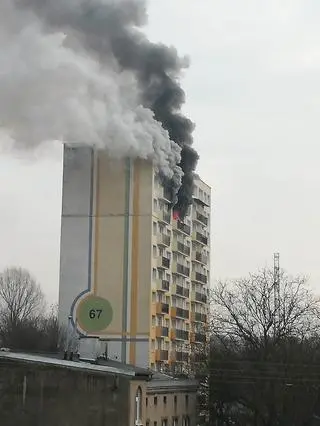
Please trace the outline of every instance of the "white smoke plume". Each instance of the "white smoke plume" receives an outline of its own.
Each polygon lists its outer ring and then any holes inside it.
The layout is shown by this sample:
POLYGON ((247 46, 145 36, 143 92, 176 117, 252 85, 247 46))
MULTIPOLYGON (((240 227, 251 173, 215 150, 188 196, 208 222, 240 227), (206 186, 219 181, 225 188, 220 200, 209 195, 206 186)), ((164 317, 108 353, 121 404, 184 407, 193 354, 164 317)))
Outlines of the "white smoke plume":
POLYGON ((181 179, 182 172, 179 167, 181 147, 170 140, 168 133, 155 119, 152 111, 142 106, 137 82, 133 72, 120 70, 116 60, 110 54, 106 60, 100 61, 98 56, 88 54, 76 37, 57 29, 50 29, 30 10, 21 9, 13 0, 0 0, 0 133, 8 135, 12 140, 14 147, 26 149, 33 148, 44 142, 58 140, 77 144, 81 143, 94 146, 99 149, 107 149, 110 155, 117 157, 129 156, 153 159, 163 174, 170 178, 181 179))

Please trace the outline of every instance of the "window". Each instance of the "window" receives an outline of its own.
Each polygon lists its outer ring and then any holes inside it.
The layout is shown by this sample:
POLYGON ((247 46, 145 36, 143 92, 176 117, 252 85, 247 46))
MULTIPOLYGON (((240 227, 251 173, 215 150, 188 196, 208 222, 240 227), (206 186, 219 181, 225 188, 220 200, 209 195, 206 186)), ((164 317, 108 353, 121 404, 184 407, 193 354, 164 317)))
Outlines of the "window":
POLYGON ((154 426, 157 426, 157 421, 154 421, 154 426))
POLYGON ((177 397, 175 394, 174 399, 174 403, 176 409, 177 401, 177 397))
POLYGON ((187 395, 185 395, 185 403, 186 407, 188 407, 189 401, 189 396, 187 395))
POLYGON ((163 403, 166 404, 167 402, 167 398, 165 395, 163 398, 163 403))
POLYGON ((156 407, 157 403, 157 397, 154 397, 154 404, 156 407))
POLYGON ((153 246, 153 257, 156 257, 157 255, 157 248, 154 244, 153 246))
POLYGON ((162 419, 162 426, 168 426, 168 420, 166 419, 162 419))
POLYGON ((157 223, 155 222, 153 222, 153 235, 157 235, 157 223))
POLYGON ((178 426, 178 418, 176 417, 175 416, 172 420, 172 426, 178 426))
POLYGON ((140 387, 139 386, 136 392, 135 403, 136 401, 135 408, 135 424, 138 425, 142 424, 141 420, 142 410, 142 391, 140 387))
POLYGON ((150 421, 148 419, 146 422, 146 426, 150 426, 150 421))
POLYGON ((148 406, 148 398, 146 398, 146 406, 148 406))

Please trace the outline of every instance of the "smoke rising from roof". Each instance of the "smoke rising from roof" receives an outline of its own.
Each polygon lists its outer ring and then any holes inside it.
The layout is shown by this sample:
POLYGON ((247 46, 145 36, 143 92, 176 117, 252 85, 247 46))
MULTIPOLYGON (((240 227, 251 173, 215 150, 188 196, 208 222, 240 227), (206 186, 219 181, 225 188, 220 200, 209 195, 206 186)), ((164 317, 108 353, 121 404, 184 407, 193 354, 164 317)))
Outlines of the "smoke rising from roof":
MULTIPOLYGON (((61 136, 69 142, 89 141, 97 147, 107 147, 112 155, 128 155, 154 158, 162 175, 172 190, 173 199, 179 188, 177 207, 183 216, 191 200, 193 187, 193 174, 198 158, 197 154, 191 147, 194 124, 180 112, 186 97, 179 83, 180 72, 189 65, 186 58, 180 58, 175 48, 149 42, 139 28, 147 22, 146 3, 141 0, 13 0, 5 0, 6 8, 13 1, 16 7, 11 9, 11 18, 14 24, 18 23, 23 32, 10 41, 12 57, 17 63, 17 69, 12 78, 12 86, 7 88, 8 95, 17 86, 16 98, 20 106, 17 110, 13 101, 11 114, 7 113, 5 126, 14 132, 13 136, 17 141, 27 139, 33 143, 49 137, 57 139, 61 136), (19 86, 13 83, 17 73, 19 86), (16 115, 17 123, 9 121, 16 115), (27 71, 27 80, 23 70, 27 71)), ((0 5, 0 11, 7 35, 12 26, 0 5)))

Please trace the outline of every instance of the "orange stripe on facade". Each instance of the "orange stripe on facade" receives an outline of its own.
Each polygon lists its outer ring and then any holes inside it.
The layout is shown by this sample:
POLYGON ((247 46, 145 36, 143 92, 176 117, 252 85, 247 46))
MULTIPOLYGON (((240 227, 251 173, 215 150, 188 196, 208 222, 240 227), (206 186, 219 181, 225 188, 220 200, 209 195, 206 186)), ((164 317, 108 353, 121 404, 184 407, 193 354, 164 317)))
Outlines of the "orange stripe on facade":
POLYGON ((97 294, 98 278, 98 264, 99 244, 100 222, 100 160, 99 155, 97 155, 96 168, 96 180, 95 195, 96 199, 95 214, 95 238, 94 261, 94 275, 93 294, 95 295, 97 294))
MULTIPOLYGON (((139 246, 139 213, 140 191, 140 165, 139 160, 136 160, 134 165, 133 184, 133 207, 132 230, 132 244, 131 279, 131 307, 130 330, 130 335, 134 338, 137 334, 137 312, 138 290, 138 278, 139 246)), ((130 342, 130 350, 129 357, 131 364, 135 364, 136 358, 136 342, 130 342)))

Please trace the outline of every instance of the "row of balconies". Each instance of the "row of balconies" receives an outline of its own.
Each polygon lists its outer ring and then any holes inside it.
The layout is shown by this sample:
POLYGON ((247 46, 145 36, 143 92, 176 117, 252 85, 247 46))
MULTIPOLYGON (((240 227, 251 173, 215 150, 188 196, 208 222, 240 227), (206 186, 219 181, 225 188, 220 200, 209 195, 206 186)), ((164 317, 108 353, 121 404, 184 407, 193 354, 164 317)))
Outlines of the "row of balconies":
POLYGON ((193 220, 197 221, 206 226, 208 225, 208 217, 201 213, 197 211, 194 211, 193 218, 193 220))
MULTIPOLYGON (((172 289, 172 293, 186 298, 189 298, 190 294, 190 290, 182 286, 175 284, 174 284, 172 289)), ((191 291, 191 299, 196 301, 198 302, 207 303, 207 295, 203 294, 203 293, 191 291)), ((160 291, 168 292, 170 289, 170 285, 169 281, 165 280, 157 280, 157 290, 160 291)))
POLYGON ((189 360, 189 352, 177 351, 172 350, 172 351, 157 349, 151 353, 151 363, 164 361, 162 362, 175 362, 179 361, 188 362, 189 360))
MULTIPOLYGON (((190 277, 190 267, 188 267, 177 262, 172 263, 172 273, 180 274, 186 277, 190 277)), ((196 271, 194 271, 193 270, 191 280, 200 282, 203 284, 207 284, 208 279, 206 275, 196 271)), ((158 258, 157 267, 163 269, 170 269, 170 263, 171 265, 170 259, 162 256, 158 258)))
MULTIPOLYGON (((173 306, 170 308, 169 304, 161 302, 156 302, 152 314, 154 315, 169 314, 173 318, 189 319, 189 316, 191 321, 195 321, 206 322, 206 316, 207 315, 195 312, 190 312, 189 310, 182 308, 173 306)), ((203 303, 207 303, 207 296, 200 293, 196 293, 192 292, 192 301, 197 301, 203 303)))
MULTIPOLYGON (((172 246, 172 251, 174 252, 178 252, 186 256, 190 256, 191 250, 192 249, 188 246, 179 241, 175 240, 174 239, 172 246)), ((192 254, 192 260, 200 263, 206 265, 208 264, 208 256, 205 255, 198 251, 193 251, 192 254)), ((171 239, 170 235, 162 234, 158 236, 158 244, 162 246, 169 247, 171 243, 171 239)))
POLYGON ((189 341, 189 337, 190 339, 191 344, 192 343, 197 342, 195 343, 205 342, 206 340, 206 336, 204 333, 196 332, 190 332, 186 330, 178 329, 171 328, 169 333, 169 328, 167 327, 161 326, 158 326, 154 327, 151 334, 151 338, 156 339, 169 337, 171 341, 180 340, 189 341))
MULTIPOLYGON (((189 256, 191 251, 190 247, 189 247, 185 245, 181 242, 175 240, 173 243, 173 251, 177 251, 182 253, 185 255, 189 256)), ((194 231, 192 235, 192 239, 204 245, 208 245, 208 238, 203 234, 199 231, 194 231)), ((159 245, 170 246, 171 240, 170 236, 166 234, 159 234, 158 237, 157 241, 159 245)), ((183 232, 188 235, 190 235, 191 231, 190 226, 182 223, 178 221, 177 229, 181 230, 183 232)))

